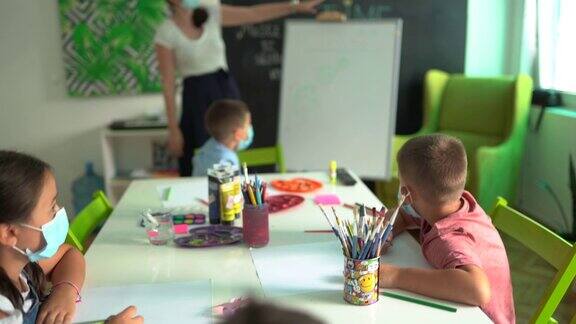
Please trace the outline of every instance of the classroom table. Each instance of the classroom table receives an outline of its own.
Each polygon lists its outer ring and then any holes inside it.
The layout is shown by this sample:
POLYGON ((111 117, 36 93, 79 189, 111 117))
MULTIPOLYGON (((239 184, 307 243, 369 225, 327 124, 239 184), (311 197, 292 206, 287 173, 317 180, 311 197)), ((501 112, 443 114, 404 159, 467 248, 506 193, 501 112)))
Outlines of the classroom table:
MULTIPOLYGON (((140 180, 133 181, 86 254, 87 270, 86 287, 122 286, 133 284, 185 282, 202 279, 211 279, 213 305, 226 302, 233 298, 251 294, 290 307, 307 311, 329 323, 385 323, 392 322, 415 323, 419 322, 436 323, 490 323, 489 319, 479 308, 441 301, 458 309, 453 313, 387 297, 381 295, 378 303, 368 306, 355 306, 347 304, 342 297, 342 290, 313 292, 269 298, 265 296, 249 248, 243 244, 203 249, 188 249, 176 247, 172 241, 166 246, 152 246, 148 241, 143 228, 138 225, 140 211, 146 208, 158 208, 162 206, 157 186, 184 183, 188 183, 192 189, 189 197, 207 198, 207 177, 197 178, 140 180)), ((335 239, 334 234, 305 233, 305 230, 329 229, 327 222, 313 201, 313 197, 320 193, 333 193, 338 195, 344 204, 359 202, 379 208, 382 204, 361 181, 350 187, 329 184, 327 172, 308 172, 304 173, 268 174, 260 176, 265 180, 305 177, 323 182, 323 188, 313 193, 303 194, 305 202, 294 209, 270 215, 270 243, 264 249, 276 248, 295 244, 328 242, 335 239)), ((417 242, 408 234, 403 234, 396 238, 397 243, 382 260, 387 262, 420 267, 427 267, 417 242)), ((349 209, 337 205, 338 213, 352 213, 349 209)), ((269 195, 279 193, 269 189, 269 195)))

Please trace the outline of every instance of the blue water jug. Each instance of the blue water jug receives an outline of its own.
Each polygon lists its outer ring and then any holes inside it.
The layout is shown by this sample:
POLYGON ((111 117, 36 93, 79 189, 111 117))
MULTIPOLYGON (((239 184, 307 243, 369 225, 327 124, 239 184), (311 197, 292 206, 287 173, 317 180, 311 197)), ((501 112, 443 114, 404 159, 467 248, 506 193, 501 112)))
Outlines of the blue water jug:
POLYGON ((85 167, 85 174, 75 180, 72 185, 73 203, 76 214, 78 213, 93 200, 93 195, 96 191, 104 189, 104 183, 102 177, 95 173, 94 168, 92 162, 86 162, 85 167))

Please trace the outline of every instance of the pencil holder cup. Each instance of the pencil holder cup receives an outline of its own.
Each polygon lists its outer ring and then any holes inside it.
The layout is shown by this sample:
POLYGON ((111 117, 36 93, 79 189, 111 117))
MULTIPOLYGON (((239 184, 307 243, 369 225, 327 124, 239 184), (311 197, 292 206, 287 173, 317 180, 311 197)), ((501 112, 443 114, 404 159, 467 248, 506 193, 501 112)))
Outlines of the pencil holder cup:
POLYGON ((259 206, 255 206, 250 204, 245 204, 242 212, 243 230, 243 237, 244 241, 248 246, 256 248, 266 246, 269 241, 269 211, 268 204, 263 204, 259 206))
POLYGON ((372 304, 378 301, 379 257, 371 259, 360 260, 349 258, 345 258, 344 271, 344 300, 350 304, 363 306, 372 304))

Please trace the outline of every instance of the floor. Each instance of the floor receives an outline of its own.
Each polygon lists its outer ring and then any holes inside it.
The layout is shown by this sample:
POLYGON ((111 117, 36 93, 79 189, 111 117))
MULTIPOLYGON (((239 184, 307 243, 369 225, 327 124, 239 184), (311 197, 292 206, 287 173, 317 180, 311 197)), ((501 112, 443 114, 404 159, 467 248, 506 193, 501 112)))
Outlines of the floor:
MULTIPOLYGON (((545 290, 551 282, 556 270, 542 259, 524 247, 517 241, 504 235, 502 237, 507 250, 512 276, 517 323, 528 323, 528 322, 545 290)), ((573 285, 574 288, 568 292, 557 310, 554 317, 559 323, 570 323, 570 319, 576 314, 576 286, 573 285)))

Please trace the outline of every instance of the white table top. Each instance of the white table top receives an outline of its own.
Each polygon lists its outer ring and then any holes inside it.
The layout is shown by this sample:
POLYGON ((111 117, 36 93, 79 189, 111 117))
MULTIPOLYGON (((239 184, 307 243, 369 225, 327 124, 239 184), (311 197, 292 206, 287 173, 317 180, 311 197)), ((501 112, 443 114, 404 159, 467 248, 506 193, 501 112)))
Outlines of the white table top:
MULTIPOLYGON (((140 211, 145 208, 158 208, 162 206, 156 187, 160 185, 179 183, 189 183, 194 190, 189 195, 205 199, 207 195, 207 178, 188 178, 133 181, 107 222, 86 254, 87 272, 86 287, 119 286, 130 284, 182 282, 210 278, 213 282, 213 299, 214 305, 226 302, 233 298, 249 294, 262 296, 263 292, 248 247, 242 244, 206 249, 184 249, 175 247, 173 243, 163 246, 150 245, 143 229, 137 225, 140 211)), ((490 320, 479 308, 445 302, 458 308, 456 314, 382 296, 377 304, 369 306, 349 306, 342 298, 342 293, 319 292, 273 298, 279 303, 306 310, 330 323, 348 323, 352 320, 364 323, 381 323, 395 319, 406 323, 426 321, 430 323, 486 323, 490 320)), ((381 203, 361 181, 351 187, 329 185, 327 174, 320 172, 291 174, 270 174, 261 176, 265 180, 303 176, 324 182, 322 190, 309 194, 304 194, 305 202, 292 210, 270 215, 270 244, 263 248, 305 243, 327 242, 335 238, 330 234, 310 234, 303 231, 330 228, 312 200, 318 193, 336 193, 344 203, 362 202, 368 206, 380 207, 381 203)), ((416 241, 406 233, 398 237, 402 251, 393 248, 384 260, 388 262, 419 267, 427 266, 416 241)), ((269 195, 279 193, 269 189, 269 195)), ((335 207, 345 213, 344 207, 335 207)))

